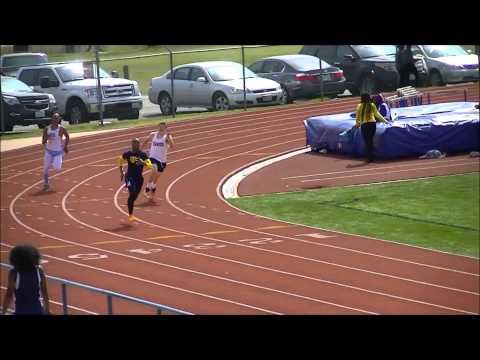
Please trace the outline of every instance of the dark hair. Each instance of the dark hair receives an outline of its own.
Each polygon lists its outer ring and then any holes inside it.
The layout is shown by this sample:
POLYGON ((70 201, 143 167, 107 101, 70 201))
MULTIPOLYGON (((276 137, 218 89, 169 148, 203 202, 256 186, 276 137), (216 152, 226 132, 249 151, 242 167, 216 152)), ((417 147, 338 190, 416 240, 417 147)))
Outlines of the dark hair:
POLYGON ((384 104, 385 100, 382 94, 375 94, 377 95, 373 95, 372 98, 373 103, 377 106, 377 109, 383 102, 384 104))
POLYGON ((361 102, 364 103, 371 103, 372 100, 371 99, 370 95, 367 93, 362 93, 361 96, 361 102))
POLYGON ((362 94, 361 95, 361 103, 364 104, 362 111, 363 115, 365 115, 365 113, 368 119, 371 115, 372 107, 372 100, 369 94, 368 93, 364 93, 362 94))
POLYGON ((38 266, 40 262, 40 254, 38 250, 34 246, 28 245, 20 245, 14 247, 10 252, 10 258, 9 256, 10 264, 18 271, 29 271, 35 268, 35 266, 38 266))

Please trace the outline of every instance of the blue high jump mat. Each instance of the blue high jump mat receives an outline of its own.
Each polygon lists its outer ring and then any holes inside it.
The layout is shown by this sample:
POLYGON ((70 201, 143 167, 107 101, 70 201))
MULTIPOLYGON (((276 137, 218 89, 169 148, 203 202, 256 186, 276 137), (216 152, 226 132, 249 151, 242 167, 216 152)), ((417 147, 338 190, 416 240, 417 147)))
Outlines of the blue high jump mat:
MULTIPOLYGON (((377 131, 374 139, 376 156, 380 158, 389 159, 401 157, 417 157, 424 154, 430 150, 437 149, 444 153, 451 154, 480 150, 480 131, 479 110, 474 107, 479 103, 471 102, 453 102, 391 109, 393 124, 377 123, 377 131)), ((334 115, 310 117, 304 121, 306 132, 306 141, 313 151, 325 149, 329 152, 354 156, 354 157, 365 156, 365 148, 360 128, 355 128, 349 131, 355 123, 354 113, 343 113, 334 115)))

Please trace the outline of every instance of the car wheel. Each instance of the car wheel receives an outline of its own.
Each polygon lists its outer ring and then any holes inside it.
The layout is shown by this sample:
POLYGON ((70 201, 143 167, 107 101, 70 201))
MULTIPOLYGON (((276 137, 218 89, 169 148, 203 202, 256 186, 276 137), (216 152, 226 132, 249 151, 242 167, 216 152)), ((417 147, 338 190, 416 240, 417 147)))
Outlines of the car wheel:
POLYGON ((228 110, 229 108, 229 103, 228 99, 226 95, 222 93, 216 93, 213 97, 213 107, 215 111, 221 111, 228 110))
POLYGON ((163 94, 160 94, 158 101, 162 114, 167 115, 171 115, 172 113, 172 101, 170 96, 166 93, 161 93, 163 94))
POLYGON ((69 124, 77 124, 88 121, 87 112, 85 107, 83 103, 79 100, 74 100, 68 105, 66 114, 69 124))
POLYGON ((282 86, 282 92, 281 103, 282 105, 291 104, 292 102, 292 100, 289 94, 287 89, 286 88, 282 86))
POLYGON ((362 80, 361 84, 360 85, 360 94, 365 93, 370 94, 374 94, 376 91, 376 84, 374 79, 370 76, 365 76, 362 80))
POLYGON ((437 71, 432 71, 429 77, 429 82, 431 86, 443 86, 444 84, 443 80, 440 73, 437 71))
POLYGON ((119 116, 118 115, 118 120, 135 120, 139 119, 140 115, 140 111, 138 110, 136 110, 129 113, 119 116))

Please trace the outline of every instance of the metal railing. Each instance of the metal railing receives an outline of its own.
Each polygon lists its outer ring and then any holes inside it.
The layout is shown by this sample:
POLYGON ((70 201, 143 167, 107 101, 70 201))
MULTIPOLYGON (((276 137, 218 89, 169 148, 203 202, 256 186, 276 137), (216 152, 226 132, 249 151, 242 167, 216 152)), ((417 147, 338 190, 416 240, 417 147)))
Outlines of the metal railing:
MULTIPOLYGON (((95 287, 88 285, 48 275, 46 275, 46 279, 61 283, 61 305, 63 309, 63 314, 68 316, 68 298, 67 287, 70 286, 80 288, 105 295, 107 300, 107 315, 113 315, 113 298, 116 298, 132 302, 154 308, 156 309, 156 314, 161 316, 164 311, 168 311, 170 313, 180 315, 193 315, 193 313, 188 312, 153 302, 130 296, 104 289, 95 287)), ((1 266, 11 270, 12 266, 4 263, 0 263, 1 266)))

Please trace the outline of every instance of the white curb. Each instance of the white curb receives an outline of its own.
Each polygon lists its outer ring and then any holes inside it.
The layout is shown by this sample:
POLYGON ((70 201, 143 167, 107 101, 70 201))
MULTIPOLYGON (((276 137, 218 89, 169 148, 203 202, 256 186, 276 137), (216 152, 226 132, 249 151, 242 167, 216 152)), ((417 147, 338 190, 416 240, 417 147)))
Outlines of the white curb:
POLYGON ((238 198, 239 196, 237 190, 240 182, 253 173, 263 168, 272 164, 286 159, 297 155, 311 151, 310 147, 298 150, 276 157, 271 158, 264 161, 259 162, 247 167, 233 175, 225 181, 222 187, 222 194, 225 199, 234 198, 238 198))

